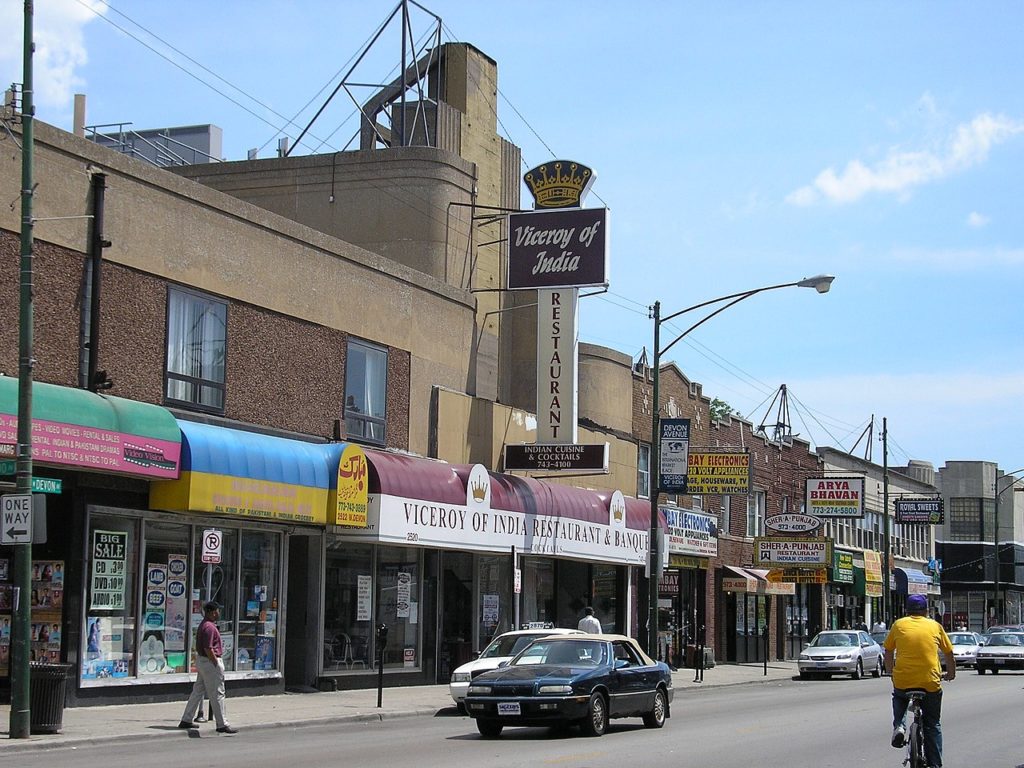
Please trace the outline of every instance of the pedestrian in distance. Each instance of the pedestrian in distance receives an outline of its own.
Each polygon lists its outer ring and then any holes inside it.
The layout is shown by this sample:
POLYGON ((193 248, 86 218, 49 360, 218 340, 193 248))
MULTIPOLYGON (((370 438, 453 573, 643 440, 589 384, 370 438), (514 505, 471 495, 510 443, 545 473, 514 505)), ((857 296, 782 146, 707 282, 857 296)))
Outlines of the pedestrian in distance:
POLYGON ((233 734, 238 731, 227 722, 225 712, 225 671, 222 657, 223 649, 221 636, 216 622, 220 616, 220 605, 214 601, 209 601, 204 606, 204 618, 198 628, 196 638, 196 654, 197 676, 178 727, 184 729, 198 728, 195 720, 205 696, 209 697, 218 733, 233 734))
POLYGON ((907 695, 907 689, 922 689, 926 692, 922 701, 925 757, 930 768, 942 768, 942 734, 941 730, 942 680, 952 681, 956 675, 956 662, 950 641, 941 625, 928 617, 927 599, 924 595, 914 594, 907 597, 905 605, 907 615, 894 622, 884 643, 886 669, 891 670, 893 687, 892 700, 893 724, 892 747, 901 748, 905 745, 906 729, 904 721, 909 702, 907 695), (945 660, 945 675, 939 665, 937 650, 941 652, 945 660))
POLYGON ((594 609, 588 605, 584 610, 584 615, 580 620, 578 624, 578 629, 584 632, 592 634, 598 634, 602 633, 602 627, 600 622, 594 615, 594 609))
POLYGON ((879 619, 874 622, 871 631, 874 633, 887 631, 886 621, 879 619))

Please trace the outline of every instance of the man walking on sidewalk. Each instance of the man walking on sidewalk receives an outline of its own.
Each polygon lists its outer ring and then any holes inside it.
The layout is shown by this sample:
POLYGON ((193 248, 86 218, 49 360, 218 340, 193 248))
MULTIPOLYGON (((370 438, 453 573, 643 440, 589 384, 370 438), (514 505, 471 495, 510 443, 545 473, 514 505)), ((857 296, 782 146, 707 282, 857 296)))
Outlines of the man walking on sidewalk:
POLYGON ((238 731, 228 724, 225 717, 225 677, 222 657, 223 649, 221 636, 216 623, 220 616, 220 605, 213 601, 209 601, 204 606, 204 618, 198 628, 196 638, 196 651, 197 677, 183 713, 179 728, 188 729, 196 728, 195 719, 205 696, 209 696, 218 733, 233 734, 238 731))

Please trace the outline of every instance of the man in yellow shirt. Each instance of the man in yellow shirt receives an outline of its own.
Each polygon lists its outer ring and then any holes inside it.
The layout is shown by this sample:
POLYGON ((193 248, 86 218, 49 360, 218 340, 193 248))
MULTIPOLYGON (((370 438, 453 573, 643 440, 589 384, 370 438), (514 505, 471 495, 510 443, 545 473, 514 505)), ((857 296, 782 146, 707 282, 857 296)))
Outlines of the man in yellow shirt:
POLYGON ((928 604, 925 595, 908 595, 905 606, 907 615, 893 623, 884 643, 886 669, 891 670, 893 687, 892 701, 894 730, 892 741, 893 747, 903 747, 905 735, 903 721, 908 705, 907 690, 922 689, 926 692, 922 702, 925 756, 930 768, 942 768, 942 738, 941 727, 942 679, 952 681, 956 675, 956 666, 951 643, 941 625, 927 617, 928 604), (946 672, 943 676, 938 657, 940 649, 944 655, 946 672))

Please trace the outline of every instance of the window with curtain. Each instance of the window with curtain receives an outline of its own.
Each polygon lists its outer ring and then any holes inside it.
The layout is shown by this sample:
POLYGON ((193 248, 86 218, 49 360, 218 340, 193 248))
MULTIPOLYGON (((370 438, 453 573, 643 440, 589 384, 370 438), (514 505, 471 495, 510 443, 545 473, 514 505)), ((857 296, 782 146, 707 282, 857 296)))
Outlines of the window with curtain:
POLYGON ((637 467, 637 498, 649 498, 650 490, 650 445, 642 444, 638 446, 637 467))
POLYGON ((380 445, 385 445, 385 404, 387 385, 387 353, 384 349, 356 340, 349 341, 346 362, 345 408, 344 412, 347 434, 350 439, 380 445))
POLYGON ((224 410, 227 306, 223 301, 181 289, 171 288, 168 293, 167 329, 166 400, 203 410, 220 412, 224 410))

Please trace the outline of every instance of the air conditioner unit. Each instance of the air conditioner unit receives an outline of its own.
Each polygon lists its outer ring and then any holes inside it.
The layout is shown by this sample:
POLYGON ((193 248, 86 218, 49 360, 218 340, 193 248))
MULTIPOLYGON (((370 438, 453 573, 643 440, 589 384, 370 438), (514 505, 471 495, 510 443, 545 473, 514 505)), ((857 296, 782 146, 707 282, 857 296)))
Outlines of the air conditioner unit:
POLYGON ((836 606, 839 607, 844 607, 844 595, 838 594, 835 598, 836 606))

